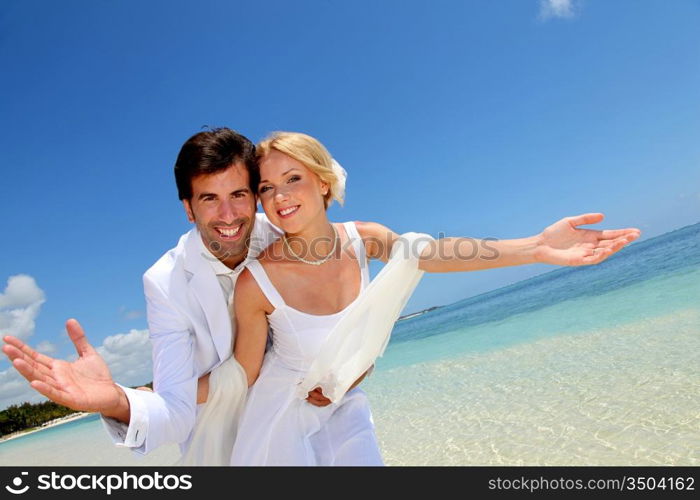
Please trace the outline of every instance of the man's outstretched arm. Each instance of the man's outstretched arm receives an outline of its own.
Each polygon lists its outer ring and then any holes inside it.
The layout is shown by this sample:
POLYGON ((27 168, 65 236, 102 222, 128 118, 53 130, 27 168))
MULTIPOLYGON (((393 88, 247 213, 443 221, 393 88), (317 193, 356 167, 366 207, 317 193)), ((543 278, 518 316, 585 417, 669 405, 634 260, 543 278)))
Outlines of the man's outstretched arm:
POLYGON ((77 411, 98 412, 126 423, 129 423, 129 402, 123 389, 113 381, 109 369, 103 359, 89 343, 80 324, 74 318, 66 321, 66 330, 78 353, 78 359, 72 362, 56 359, 37 352, 17 338, 10 336, 3 337, 5 344, 2 349, 13 365, 30 383, 33 388, 53 401, 77 411))
POLYGON ((150 392, 123 387, 115 383, 104 360, 90 344, 78 322, 72 319, 66 325, 68 333, 75 346, 79 356, 77 360, 69 362, 40 354, 18 339, 7 335, 3 352, 10 358, 14 366, 30 383, 33 388, 55 402, 79 411, 99 412, 104 416, 107 429, 115 443, 129 447, 140 453, 146 453, 164 443, 180 443, 186 440, 194 424, 196 413, 196 398, 197 380, 195 371, 192 334, 157 285, 143 277, 147 300, 150 337, 153 346, 154 392, 150 392))

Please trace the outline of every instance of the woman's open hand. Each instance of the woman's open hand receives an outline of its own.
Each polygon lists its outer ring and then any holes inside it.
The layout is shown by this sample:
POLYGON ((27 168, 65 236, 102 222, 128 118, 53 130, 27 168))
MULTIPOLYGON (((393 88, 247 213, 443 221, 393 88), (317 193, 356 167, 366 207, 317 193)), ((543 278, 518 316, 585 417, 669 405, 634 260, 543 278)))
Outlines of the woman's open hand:
POLYGON ((614 230, 601 230, 581 229, 576 226, 599 223, 605 216, 601 213, 588 213, 576 216, 564 218, 549 226, 537 236, 538 243, 535 252, 536 261, 542 263, 566 266, 576 266, 598 264, 640 236, 641 232, 638 228, 630 228, 614 230))

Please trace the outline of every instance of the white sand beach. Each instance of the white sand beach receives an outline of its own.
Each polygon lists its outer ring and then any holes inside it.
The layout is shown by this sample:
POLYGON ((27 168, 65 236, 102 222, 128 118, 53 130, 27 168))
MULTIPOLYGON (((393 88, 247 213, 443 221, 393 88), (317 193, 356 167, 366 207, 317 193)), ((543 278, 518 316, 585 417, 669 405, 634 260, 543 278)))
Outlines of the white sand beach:
POLYGON ((82 412, 78 412, 51 420, 38 427, 17 431, 0 437, 0 442, 8 441, 23 436, 41 431, 53 427, 77 420, 84 418, 93 414, 94 413, 82 412))

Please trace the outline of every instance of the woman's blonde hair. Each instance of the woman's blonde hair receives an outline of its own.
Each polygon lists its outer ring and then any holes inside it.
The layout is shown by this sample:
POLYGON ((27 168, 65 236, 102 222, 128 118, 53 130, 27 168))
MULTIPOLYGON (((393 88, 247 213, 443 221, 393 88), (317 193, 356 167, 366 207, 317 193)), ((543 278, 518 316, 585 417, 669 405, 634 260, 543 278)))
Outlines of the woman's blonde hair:
POLYGON ((316 139, 306 134, 295 132, 285 132, 281 131, 272 133, 256 146, 256 155, 259 159, 269 154, 271 150, 276 150, 300 162, 319 177, 322 181, 328 184, 329 189, 324 198, 324 203, 326 210, 334 198, 342 206, 344 201, 344 179, 340 179, 334 170, 333 165, 334 161, 327 149, 316 139))

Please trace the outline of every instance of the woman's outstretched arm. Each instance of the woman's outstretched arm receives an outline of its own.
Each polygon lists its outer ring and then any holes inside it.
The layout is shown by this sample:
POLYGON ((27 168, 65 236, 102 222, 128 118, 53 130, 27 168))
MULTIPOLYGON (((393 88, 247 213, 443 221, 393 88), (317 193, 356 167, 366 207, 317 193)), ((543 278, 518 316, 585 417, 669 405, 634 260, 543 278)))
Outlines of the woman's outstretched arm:
POLYGON ((263 360, 267 340, 268 328, 266 313, 271 312, 269 304, 252 275, 248 270, 244 268, 237 280, 234 295, 234 311, 235 331, 234 354, 235 358, 244 369, 250 387, 257 380, 263 360))
MULTIPOLYGON (((603 213, 590 213, 571 217, 566 217, 549 226, 539 234, 524 238, 503 240, 450 237, 431 241, 421 253, 419 268, 427 272, 449 272, 472 271, 535 263, 542 263, 566 266, 574 266, 598 264, 640 236, 641 232, 637 227, 615 230, 595 230, 578 228, 578 226, 597 223, 603 220, 603 213)), ((386 227, 376 223, 358 223, 358 229, 365 243, 368 255, 386 262, 398 235, 386 227)))

